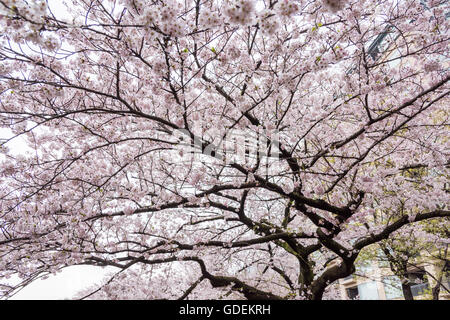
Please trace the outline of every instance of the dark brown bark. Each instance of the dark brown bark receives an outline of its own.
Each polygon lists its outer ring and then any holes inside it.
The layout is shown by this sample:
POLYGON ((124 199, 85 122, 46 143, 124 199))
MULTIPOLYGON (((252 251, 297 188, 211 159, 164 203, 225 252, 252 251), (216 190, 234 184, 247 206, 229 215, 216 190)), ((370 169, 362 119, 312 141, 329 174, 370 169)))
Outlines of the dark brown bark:
POLYGON ((441 284, 440 281, 432 288, 432 299, 435 300, 439 300, 439 296, 441 284))
POLYGON ((405 300, 414 300, 413 293, 412 295, 411 285, 409 283, 405 283, 401 282, 403 283, 401 284, 404 297, 405 300))

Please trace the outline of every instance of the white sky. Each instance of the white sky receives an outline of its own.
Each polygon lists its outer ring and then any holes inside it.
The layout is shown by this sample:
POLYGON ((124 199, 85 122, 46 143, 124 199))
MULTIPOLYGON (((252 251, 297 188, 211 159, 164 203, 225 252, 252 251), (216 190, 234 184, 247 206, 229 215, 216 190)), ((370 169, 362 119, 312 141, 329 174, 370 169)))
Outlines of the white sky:
POLYGON ((70 299, 78 292, 83 289, 90 287, 95 284, 99 284, 106 274, 113 269, 88 266, 73 266, 65 269, 56 275, 52 276, 45 280, 36 280, 13 296, 10 300, 57 300, 70 299))

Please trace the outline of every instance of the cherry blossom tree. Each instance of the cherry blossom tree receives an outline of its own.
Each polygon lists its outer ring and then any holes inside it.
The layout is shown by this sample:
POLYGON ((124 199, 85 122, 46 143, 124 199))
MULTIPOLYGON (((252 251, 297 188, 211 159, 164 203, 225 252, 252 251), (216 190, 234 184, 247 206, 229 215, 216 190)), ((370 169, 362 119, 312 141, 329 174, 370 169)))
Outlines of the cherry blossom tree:
POLYGON ((331 297, 334 282, 355 272, 355 261, 362 249, 389 238, 391 234, 431 219, 448 226, 448 138, 449 115, 448 28, 446 1, 342 0, 237 0, 96 0, 46 1, 0 0, 0 123, 2 130, 0 164, 0 261, 1 295, 7 298, 37 278, 73 265, 114 266, 118 272, 79 298, 200 299, 319 299, 331 297), (419 177, 407 173, 418 168, 425 170, 419 177), (231 152, 222 142, 231 140, 231 152), (19 141, 26 145, 19 151, 19 141))

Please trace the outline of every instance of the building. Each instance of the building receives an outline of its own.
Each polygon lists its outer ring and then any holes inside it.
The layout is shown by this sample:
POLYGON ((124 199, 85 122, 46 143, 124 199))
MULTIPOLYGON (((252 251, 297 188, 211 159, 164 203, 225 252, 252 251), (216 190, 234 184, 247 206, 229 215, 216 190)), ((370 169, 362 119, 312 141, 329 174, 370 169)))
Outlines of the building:
MULTIPOLYGON (((400 279, 396 276, 392 272, 387 261, 378 260, 364 266, 359 266, 354 274, 339 280, 337 287, 343 300, 404 300, 400 279)), ((437 284, 436 279, 440 278, 440 274, 442 271, 441 288, 440 286, 439 300, 450 300, 450 264, 448 260, 444 263, 424 255, 414 260, 414 262, 408 265, 408 277, 410 281, 412 294, 415 300, 428 300, 432 299, 431 289, 437 284)))

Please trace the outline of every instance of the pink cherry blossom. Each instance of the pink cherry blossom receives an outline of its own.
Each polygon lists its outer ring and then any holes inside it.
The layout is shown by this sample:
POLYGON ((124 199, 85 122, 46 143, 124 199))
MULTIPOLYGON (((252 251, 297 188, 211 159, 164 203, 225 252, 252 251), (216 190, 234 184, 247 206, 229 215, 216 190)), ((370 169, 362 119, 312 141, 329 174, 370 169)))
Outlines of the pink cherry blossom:
POLYGON ((72 265, 109 266, 118 269, 102 285, 77 294, 80 298, 103 299, 337 299, 334 283, 354 272, 356 264, 376 246, 391 245, 403 262, 414 248, 442 250, 448 246, 449 188, 448 114, 449 94, 447 7, 442 2, 399 1, 287 0, 272 1, 176 0, 164 1, 127 0, 81 1, 29 1, 1 0, 0 9, 0 295, 7 299, 38 277, 72 265))

